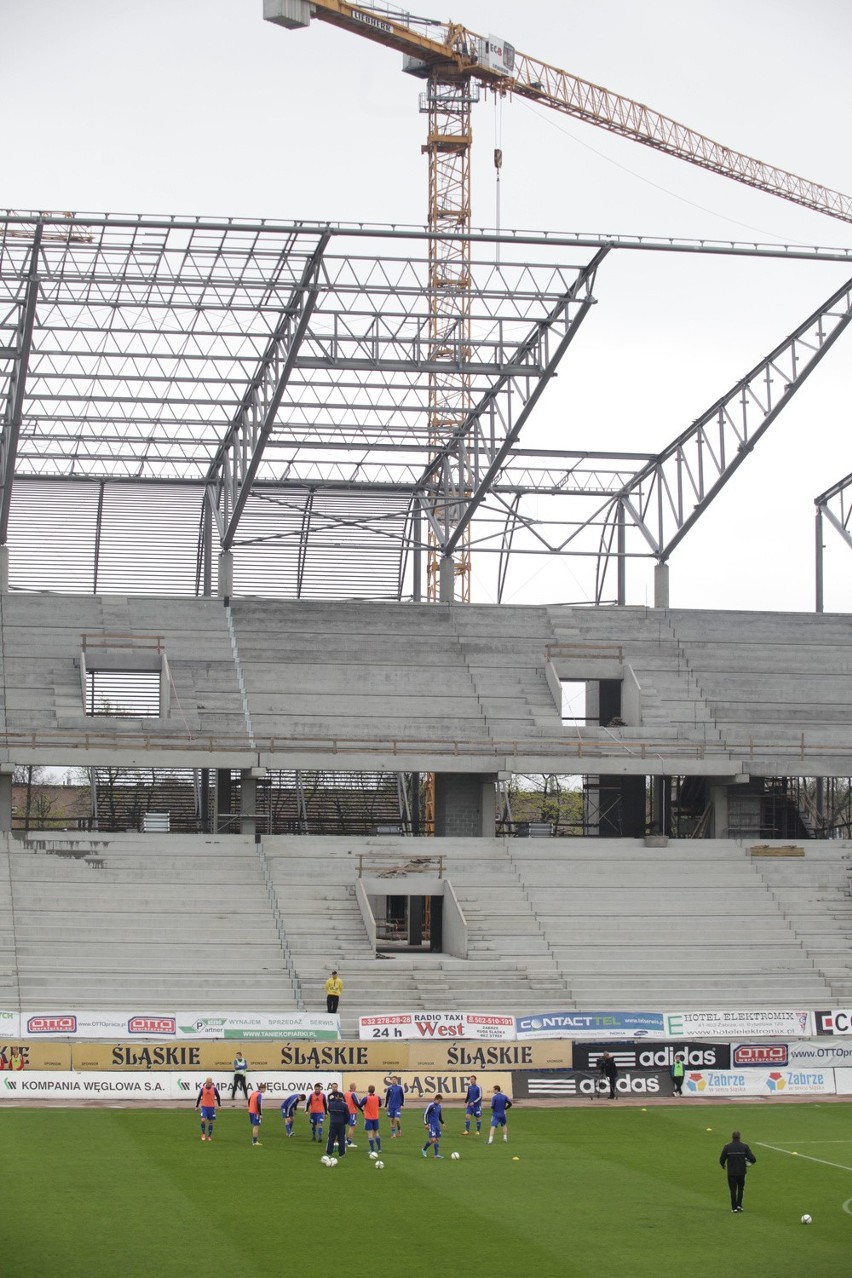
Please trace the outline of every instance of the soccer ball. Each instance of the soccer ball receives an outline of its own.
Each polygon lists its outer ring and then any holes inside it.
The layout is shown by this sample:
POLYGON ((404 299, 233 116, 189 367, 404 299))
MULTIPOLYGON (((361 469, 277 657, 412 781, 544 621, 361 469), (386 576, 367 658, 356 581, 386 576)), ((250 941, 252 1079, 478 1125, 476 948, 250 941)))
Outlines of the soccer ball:
POLYGON ((331 1167, 335 1167, 338 1163, 338 1159, 334 1157, 331 1157, 328 1165, 331 1167))
POLYGON ((453 1160, 457 1160, 460 1158, 460 1154, 458 1152, 454 1152, 450 1155, 453 1160))
POLYGON ((371 1151, 368 1157, 372 1160, 377 1160, 379 1156, 377 1152, 373 1151, 371 1151))
POLYGON ((384 1168, 384 1162, 378 1159, 375 1163, 375 1167, 380 1170, 384 1168))
POLYGON ((812 1223, 812 1217, 808 1214, 804 1214, 801 1218, 801 1224, 808 1225, 812 1223))
POLYGON ((328 1155, 324 1155, 321 1159, 321 1163, 326 1166, 330 1166, 331 1160, 328 1155))

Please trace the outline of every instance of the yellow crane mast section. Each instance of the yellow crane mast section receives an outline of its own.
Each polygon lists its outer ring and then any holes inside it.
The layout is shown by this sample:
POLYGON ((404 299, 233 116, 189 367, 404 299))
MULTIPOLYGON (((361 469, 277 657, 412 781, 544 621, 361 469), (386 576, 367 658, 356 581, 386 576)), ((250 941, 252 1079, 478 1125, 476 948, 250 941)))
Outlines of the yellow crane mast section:
POLYGON ((514 50, 510 45, 491 36, 484 37, 456 23, 427 23, 428 35, 405 23, 402 15, 336 0, 264 0, 266 19, 290 27, 306 26, 313 17, 398 51, 423 67, 419 73, 414 64, 404 69, 425 76, 440 69, 441 78, 473 78, 497 93, 521 96, 742 183, 847 222, 852 222, 852 197, 735 151, 644 105, 514 50))

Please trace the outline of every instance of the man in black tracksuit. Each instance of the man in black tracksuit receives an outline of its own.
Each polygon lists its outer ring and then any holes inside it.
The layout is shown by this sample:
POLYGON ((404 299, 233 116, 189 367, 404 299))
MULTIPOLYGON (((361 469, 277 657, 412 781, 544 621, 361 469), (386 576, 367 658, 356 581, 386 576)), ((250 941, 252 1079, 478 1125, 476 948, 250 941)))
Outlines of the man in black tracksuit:
POLYGON ((727 1167, 727 1175, 731 1201, 732 1212, 742 1212, 742 1202, 747 1166, 756 1164, 756 1159, 748 1145, 741 1141, 741 1132, 736 1130, 732 1132, 732 1140, 722 1148, 719 1162, 723 1168, 727 1167))
POLYGON ((599 1060, 598 1067, 602 1078, 606 1080, 609 1086, 611 1099, 616 1099, 616 1088, 617 1068, 615 1060, 609 1052, 604 1051, 599 1060))
POLYGON ((332 1084, 327 1100, 329 1123, 329 1130, 327 1142, 327 1155, 332 1155, 337 1141, 339 1158, 344 1157, 346 1150, 346 1140, 349 1123, 349 1109, 343 1094, 332 1084))

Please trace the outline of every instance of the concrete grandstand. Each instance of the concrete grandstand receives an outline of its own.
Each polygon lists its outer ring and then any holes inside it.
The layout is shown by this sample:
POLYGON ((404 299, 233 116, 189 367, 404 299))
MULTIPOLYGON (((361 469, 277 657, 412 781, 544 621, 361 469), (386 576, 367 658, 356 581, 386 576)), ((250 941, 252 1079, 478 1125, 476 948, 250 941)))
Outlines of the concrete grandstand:
POLYGON ((472 346, 450 352, 469 372, 467 423, 439 448, 422 422, 440 359, 420 344, 430 299, 421 257, 407 260, 390 230, 383 257, 362 230, 149 220, 139 254, 140 220, 15 215, 5 219, 3 269, 10 301, 2 390, 8 406, 0 510, 0 1007, 116 1008, 130 1005, 319 1010, 329 970, 344 974, 343 1031, 354 1037, 359 1015, 401 1008, 533 1013, 543 1008, 834 1007, 852 998, 852 824, 852 617, 827 613, 687 611, 668 605, 667 557, 852 316, 852 294, 846 285, 753 371, 754 386, 790 361, 779 399, 762 403, 749 380, 730 391, 759 415, 711 475, 704 428, 734 431, 724 395, 690 436, 658 454, 524 456, 512 397, 556 372, 546 337, 560 323, 567 346, 605 249, 573 241, 592 261, 568 267, 560 240, 537 244, 532 265, 508 244, 498 285, 486 253, 476 265, 472 346), (453 592, 471 554, 495 552, 502 583, 519 509, 535 493, 559 500, 596 503, 578 522, 597 547, 595 607, 463 602, 453 592), (579 829, 514 818, 509 795, 519 776, 573 777, 584 798, 579 829), (13 780, 73 772, 89 806, 85 817, 14 810, 13 780), (640 554, 656 561, 655 605, 627 604, 626 568, 640 554), (647 498, 688 478, 697 498, 652 523, 647 498), (461 435, 484 451, 479 471, 461 474, 461 435))

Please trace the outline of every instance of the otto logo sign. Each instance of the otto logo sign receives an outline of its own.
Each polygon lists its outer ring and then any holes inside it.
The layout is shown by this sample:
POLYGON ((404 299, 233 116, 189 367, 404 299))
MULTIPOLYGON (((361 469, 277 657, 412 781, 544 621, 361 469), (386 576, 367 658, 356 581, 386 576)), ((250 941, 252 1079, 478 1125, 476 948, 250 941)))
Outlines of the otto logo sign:
POLYGON ((167 1017, 146 1017, 138 1016, 131 1019, 128 1023, 128 1034, 176 1034, 176 1019, 167 1017))
POLYGON ((735 1048, 732 1054, 732 1066, 787 1066, 789 1053, 787 1044, 777 1044, 775 1045, 741 1045, 735 1048))
POLYGON ((77 1017, 72 1015, 65 1015, 61 1016, 35 1016, 30 1018, 27 1023, 27 1034, 57 1034, 64 1035, 76 1033, 77 1027, 77 1017))

